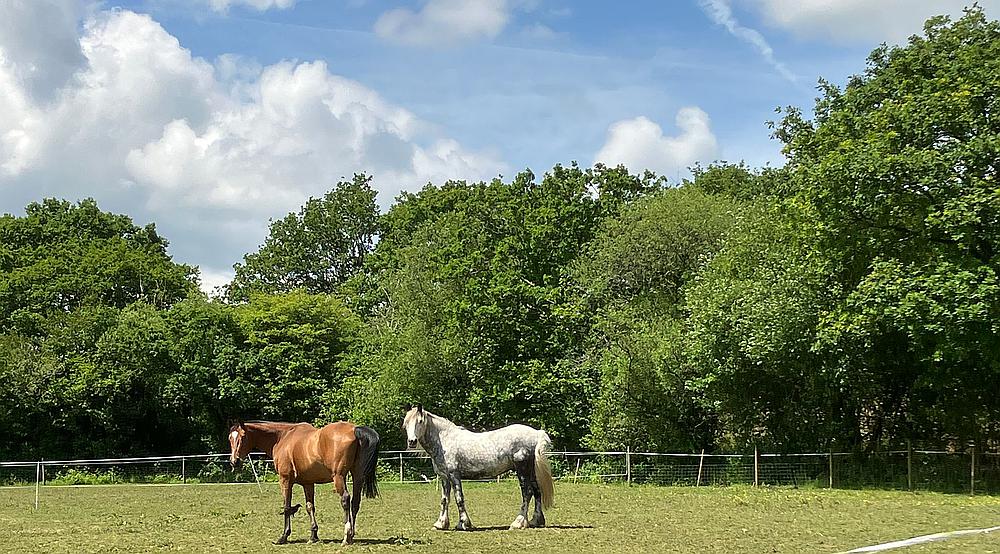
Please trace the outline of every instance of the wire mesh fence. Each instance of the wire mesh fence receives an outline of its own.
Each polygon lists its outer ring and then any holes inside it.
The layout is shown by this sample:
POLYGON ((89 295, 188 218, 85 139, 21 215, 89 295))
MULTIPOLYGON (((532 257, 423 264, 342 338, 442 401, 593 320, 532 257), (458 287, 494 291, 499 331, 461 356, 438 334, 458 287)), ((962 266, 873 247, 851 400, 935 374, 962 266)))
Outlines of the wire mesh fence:
MULTIPOLYGON (((807 453, 710 454, 630 452, 550 452, 549 457, 555 478, 572 482, 624 482, 642 484, 688 486, 723 486, 744 484, 755 485, 842 488, 871 488, 990 494, 1000 494, 1000 453, 983 453, 917 450, 895 450, 875 453, 847 453, 843 452, 807 453)), ((385 452, 380 462, 382 478, 411 483, 433 481, 433 468, 428 456, 421 451, 385 452)), ((498 478, 514 478, 513 472, 498 478)))
POLYGON ((228 454, 156 457, 24 462, 0 462, 0 486, 34 486, 137 484, 252 483, 259 480, 276 480, 271 463, 261 453, 253 453, 241 467, 234 471, 230 466, 228 454))
MULTIPOLYGON (((570 482, 606 483, 610 482, 686 486, 725 486, 742 484, 776 486, 899 489, 981 494, 1000 494, 1000 452, 910 450, 906 449, 871 453, 716 454, 706 453, 596 452, 550 452, 549 457, 555 479, 570 482)), ((38 490, 42 487, 74 485, 157 485, 219 483, 263 483, 277 481, 272 461, 255 452, 236 472, 231 469, 227 454, 110 459, 0 462, 0 486, 33 486, 38 490)), ((437 481, 429 455, 421 451, 381 451, 378 468, 380 480, 407 483, 429 483, 437 481)), ((496 479, 515 479, 512 472, 496 479)))

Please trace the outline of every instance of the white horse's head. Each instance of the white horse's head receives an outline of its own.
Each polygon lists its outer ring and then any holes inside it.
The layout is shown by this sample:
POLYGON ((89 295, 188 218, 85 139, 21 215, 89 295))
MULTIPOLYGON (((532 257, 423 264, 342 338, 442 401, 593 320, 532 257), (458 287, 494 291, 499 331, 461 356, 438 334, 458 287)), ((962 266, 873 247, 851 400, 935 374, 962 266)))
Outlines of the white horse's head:
POLYGON ((419 439, 423 437, 426 430, 427 418, 427 413, 423 410, 422 405, 418 404, 410 409, 405 416, 403 422, 403 428, 407 435, 407 444, 408 448, 415 448, 419 439))

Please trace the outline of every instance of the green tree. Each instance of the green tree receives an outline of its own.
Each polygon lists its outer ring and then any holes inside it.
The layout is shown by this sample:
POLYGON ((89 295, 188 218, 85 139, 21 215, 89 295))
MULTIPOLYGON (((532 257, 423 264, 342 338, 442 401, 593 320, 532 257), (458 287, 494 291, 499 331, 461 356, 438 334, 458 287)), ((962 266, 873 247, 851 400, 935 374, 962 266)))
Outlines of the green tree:
POLYGON ((824 449, 832 436, 850 436, 834 424, 849 421, 854 408, 844 396, 839 381, 844 377, 828 370, 827 359, 814 351, 818 323, 839 293, 822 253, 817 248, 811 220, 793 205, 748 205, 722 248, 686 290, 688 358, 692 366, 686 385, 720 421, 719 439, 724 447, 742 449, 755 442, 768 449, 824 449))
POLYGON ((86 305, 100 305, 122 307, 137 301, 144 301, 157 306, 167 306, 195 292, 197 288, 194 268, 173 262, 167 252, 167 241, 156 233, 154 225, 136 226, 129 217, 101 211, 92 199, 75 203, 47 198, 44 202, 28 204, 24 218, 8 214, 0 217, 0 329, 32 334, 40 332, 43 319, 51 314, 67 312, 86 305))
POLYGON ((169 334, 169 353, 175 369, 163 382, 159 397, 164 410, 174 415, 174 427, 185 430, 187 436, 172 449, 176 452, 182 449, 192 452, 210 451, 219 447, 219 441, 231 419, 243 415, 254 416, 259 399, 254 396, 256 388, 241 368, 247 346, 246 336, 236 320, 236 307, 217 301, 209 301, 201 297, 192 297, 176 304, 163 314, 169 334))
POLYGON ((682 300, 687 285, 721 246, 733 223, 738 204, 726 196, 705 194, 703 186, 690 185, 661 191, 626 206, 617 217, 604 220, 596 237, 585 247, 583 255, 573 264, 573 277, 587 311, 598 312, 590 338, 593 344, 584 363, 600 376, 600 386, 590 423, 590 446, 601 449, 689 449, 710 444, 714 428, 711 415, 701 407, 692 391, 685 389, 689 370, 685 358, 682 300))
POLYGON ((342 181, 321 198, 310 198, 297 213, 290 213, 282 219, 271 222, 268 237, 258 251, 244 256, 244 261, 235 265, 235 276, 227 291, 229 298, 245 301, 252 292, 278 293, 301 288, 313 293, 332 293, 361 269, 378 233, 379 212, 376 202, 376 192, 371 185, 371 177, 357 173, 351 181, 342 181))
POLYGON ((567 293, 564 282, 567 269, 593 235, 600 221, 637 196, 662 187, 662 180, 651 174, 633 175, 623 168, 586 168, 557 166, 539 180, 526 171, 505 182, 498 179, 488 183, 451 182, 401 196, 383 220, 383 234, 368 266, 377 288, 372 287, 373 327, 382 331, 371 339, 398 349, 374 348, 373 370, 385 383, 375 389, 395 391, 400 401, 420 400, 469 425, 486 427, 517 421, 544 426, 568 444, 577 444, 586 430, 593 377, 585 374, 574 360, 582 354, 582 343, 589 325, 588 316, 567 293))
POLYGON ((992 392, 1000 374, 995 323, 1000 205, 996 160, 1000 157, 1000 129, 995 122, 1000 100, 1000 22, 988 21, 980 8, 973 8, 954 23, 944 16, 928 20, 922 36, 913 36, 906 46, 878 48, 871 54, 866 72, 851 79, 843 90, 824 82, 812 122, 792 108, 775 128, 789 158, 788 167, 800 200, 815 209, 819 247, 830 257, 841 295, 823 320, 820 347, 832 356, 843 355, 837 366, 849 368, 855 382, 867 384, 864 412, 871 415, 869 442, 875 446, 891 435, 898 437, 915 423, 924 434, 983 439, 987 429, 980 422, 996 418, 999 397, 992 392), (949 413, 944 427, 941 413, 949 413))
POLYGON ((692 169, 692 180, 684 182, 699 188, 708 194, 725 196, 742 201, 757 200, 767 197, 775 199, 787 196, 793 192, 788 185, 787 172, 784 168, 766 168, 759 170, 754 170, 742 162, 736 164, 724 162, 717 162, 704 167, 697 163, 692 169))
POLYGON ((237 307, 235 317, 245 341, 239 365, 231 382, 220 383, 220 397, 235 401, 242 409, 241 413, 232 415, 292 421, 313 421, 319 417, 333 392, 340 386, 348 371, 343 365, 346 354, 357 339, 360 323, 354 314, 338 299, 330 295, 308 293, 298 289, 289 293, 270 295, 254 294, 248 303, 237 307))

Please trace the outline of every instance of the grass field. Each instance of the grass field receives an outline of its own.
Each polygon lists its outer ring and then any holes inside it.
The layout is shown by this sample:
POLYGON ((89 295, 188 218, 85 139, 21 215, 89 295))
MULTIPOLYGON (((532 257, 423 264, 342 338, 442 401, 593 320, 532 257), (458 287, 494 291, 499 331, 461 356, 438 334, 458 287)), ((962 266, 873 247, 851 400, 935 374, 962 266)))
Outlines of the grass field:
MULTIPOLYGON (((1000 498, 930 493, 735 487, 723 488, 664 487, 557 483, 556 506, 547 515, 551 527, 517 532, 506 530, 520 504, 516 482, 467 484, 466 494, 472 520, 480 529, 473 532, 435 531, 430 528, 436 518, 439 494, 433 485, 383 484, 381 499, 363 501, 356 545, 341 549, 342 516, 336 496, 328 486, 317 492, 321 543, 308 545, 308 519, 303 509, 293 520, 292 544, 272 546, 281 525, 278 487, 266 484, 262 493, 253 485, 43 487, 40 510, 33 510, 34 488, 0 489, 0 550, 7 552, 134 552, 157 551, 219 552, 324 552, 346 550, 360 552, 832 552, 946 530, 1000 525, 1000 498)), ((908 548, 904 552, 1000 552, 1000 533, 908 548)), ((302 502, 300 489, 296 489, 296 502, 302 502)), ((458 521, 452 505, 452 522, 458 521)))

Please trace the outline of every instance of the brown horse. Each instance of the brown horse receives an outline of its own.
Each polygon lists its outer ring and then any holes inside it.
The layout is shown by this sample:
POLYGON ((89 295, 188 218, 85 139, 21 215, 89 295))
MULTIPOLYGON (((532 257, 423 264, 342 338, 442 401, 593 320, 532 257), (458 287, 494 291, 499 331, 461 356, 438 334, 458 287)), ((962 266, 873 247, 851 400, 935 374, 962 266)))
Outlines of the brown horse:
POLYGON ((231 453, 230 461, 234 468, 253 450, 261 450, 273 459, 283 497, 284 530, 274 543, 285 544, 291 532, 291 517, 301 505, 290 506, 293 484, 300 484, 304 491, 307 512, 311 520, 311 542, 318 542, 318 526, 315 515, 314 485, 333 482, 344 510, 345 533, 343 545, 353 543, 356 519, 360 506, 362 493, 369 498, 377 497, 376 469, 379 437, 375 430, 343 421, 330 424, 318 429, 307 423, 291 423, 254 421, 235 424, 230 429, 229 438, 231 453), (346 474, 351 473, 353 484, 353 498, 346 485, 346 474))

